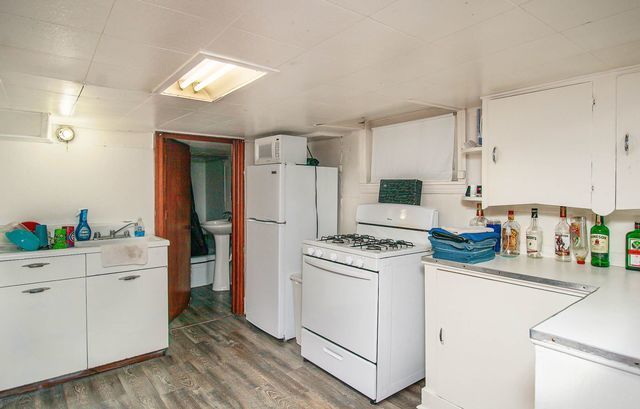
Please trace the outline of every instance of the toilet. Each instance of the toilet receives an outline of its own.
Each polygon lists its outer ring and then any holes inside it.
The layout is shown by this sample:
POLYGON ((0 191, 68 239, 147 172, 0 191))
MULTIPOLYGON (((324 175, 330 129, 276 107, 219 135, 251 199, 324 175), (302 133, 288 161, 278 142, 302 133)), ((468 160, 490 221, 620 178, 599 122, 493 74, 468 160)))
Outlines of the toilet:
POLYGON ((212 284, 214 279, 215 259, 215 254, 209 254, 207 255, 199 256, 191 258, 191 288, 198 287, 212 284))

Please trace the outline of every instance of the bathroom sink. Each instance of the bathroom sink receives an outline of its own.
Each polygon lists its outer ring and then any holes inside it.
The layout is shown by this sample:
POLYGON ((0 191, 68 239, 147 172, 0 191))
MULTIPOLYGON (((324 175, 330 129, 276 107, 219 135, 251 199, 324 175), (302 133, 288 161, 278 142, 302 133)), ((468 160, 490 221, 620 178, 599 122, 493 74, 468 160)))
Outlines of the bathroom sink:
POLYGON ((201 226, 207 231, 215 236, 218 235, 230 235, 232 230, 232 223, 226 219, 219 219, 217 220, 213 220, 202 223, 201 226))

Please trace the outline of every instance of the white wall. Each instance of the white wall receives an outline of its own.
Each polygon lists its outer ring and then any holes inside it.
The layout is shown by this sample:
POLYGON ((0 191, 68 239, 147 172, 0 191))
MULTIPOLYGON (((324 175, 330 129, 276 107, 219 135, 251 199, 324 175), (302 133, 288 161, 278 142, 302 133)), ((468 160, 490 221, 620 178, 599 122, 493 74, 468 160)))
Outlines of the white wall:
POLYGON ((48 224, 71 224, 77 221, 75 216, 79 208, 89 208, 89 223, 106 223, 143 218, 148 234, 152 234, 154 230, 154 172, 153 133, 115 132, 76 128, 77 137, 71 144, 13 141, 0 139, 0 224, 16 221, 34 220, 48 224))
MULTIPOLYGON (((367 130, 358 130, 350 133, 339 139, 328 141, 322 149, 322 155, 328 163, 336 163, 340 168, 340 211, 339 232, 346 233, 355 231, 355 210, 360 203, 377 203, 378 189, 376 185, 368 184, 368 166, 370 162, 367 144, 367 130)), ((422 205, 440 210, 440 225, 445 226, 454 226, 467 225, 475 213, 475 204, 461 200, 466 184, 446 183, 444 184, 423 184, 422 205)), ((633 228, 634 219, 640 220, 640 211, 617 211, 606 218, 606 223, 610 229, 611 237, 610 241, 611 261, 613 265, 624 266, 624 235, 633 228)), ((539 224, 544 232, 544 244, 543 251, 546 256, 553 256, 553 240, 554 228, 558 221, 559 211, 558 207, 546 206, 525 205, 510 207, 516 211, 516 219, 525 230, 530 222, 530 207, 539 207, 539 224)), ((481 184, 481 155, 474 154, 466 158, 468 184, 481 184)), ((469 139, 476 139, 476 111, 474 107, 466 111, 466 134, 469 139)), ((497 218, 504 223, 509 207, 496 207, 485 210, 486 217, 497 218)), ((592 225, 594 216, 590 210, 568 208, 568 216, 587 216, 589 229, 592 225)), ((389 160, 401 160, 401 158, 389 158, 389 160)), ((524 253, 524 240, 521 244, 524 253)))

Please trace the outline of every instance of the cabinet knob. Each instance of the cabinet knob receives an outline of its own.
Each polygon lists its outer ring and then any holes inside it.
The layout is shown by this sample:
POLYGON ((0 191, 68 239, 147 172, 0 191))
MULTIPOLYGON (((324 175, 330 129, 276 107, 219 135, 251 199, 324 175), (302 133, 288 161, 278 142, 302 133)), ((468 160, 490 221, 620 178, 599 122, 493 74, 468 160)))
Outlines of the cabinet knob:
POLYGON ((624 143, 624 151, 627 153, 629 153, 629 135, 628 132, 625 136, 624 143))
POLYGON ((494 146, 492 150, 492 160, 494 164, 497 163, 497 147, 494 146))
POLYGON ((442 345, 444 345, 443 334, 443 330, 444 329, 440 328, 439 333, 439 340, 442 345))

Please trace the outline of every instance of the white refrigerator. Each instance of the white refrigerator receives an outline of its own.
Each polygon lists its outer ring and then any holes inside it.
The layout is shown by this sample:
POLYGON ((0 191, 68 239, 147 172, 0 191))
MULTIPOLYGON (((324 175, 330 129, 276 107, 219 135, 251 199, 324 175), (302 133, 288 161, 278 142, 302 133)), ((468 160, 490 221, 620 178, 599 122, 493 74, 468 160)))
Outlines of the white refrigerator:
POLYGON ((295 336, 291 275, 302 271, 302 241, 337 233, 338 193, 338 175, 337 168, 284 164, 251 166, 247 167, 246 228, 245 314, 248 321, 276 338, 288 340, 295 336))

